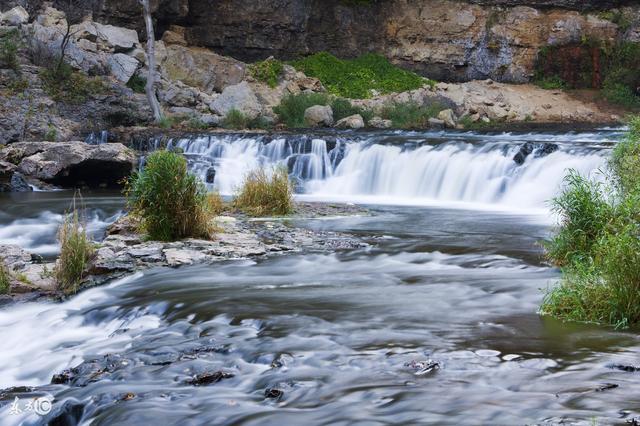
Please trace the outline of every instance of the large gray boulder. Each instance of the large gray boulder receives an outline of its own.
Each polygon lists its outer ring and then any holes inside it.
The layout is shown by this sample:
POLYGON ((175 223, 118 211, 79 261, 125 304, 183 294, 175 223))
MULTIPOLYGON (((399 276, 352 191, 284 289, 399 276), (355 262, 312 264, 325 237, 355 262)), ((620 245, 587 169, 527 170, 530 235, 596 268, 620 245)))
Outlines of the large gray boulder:
POLYGON ((238 110, 246 116, 251 119, 258 117, 261 113, 262 108, 254 92, 247 82, 244 81, 239 84, 227 87, 223 91, 210 105, 210 109, 215 113, 222 116, 226 116, 231 110, 238 110))
POLYGON ((123 52, 131 50, 140 44, 137 32, 130 29, 97 23, 93 23, 97 33, 97 41, 98 47, 108 51, 119 52, 123 52))
POLYGON ((28 177, 34 178, 42 181, 66 187, 83 186, 95 187, 112 186, 118 186, 124 178, 130 175, 137 163, 137 157, 135 153, 121 144, 113 144, 91 145, 79 142, 21 142, 12 144, 0 151, 0 161, 11 163, 17 166, 17 171, 28 177))
POLYGON ((352 129, 362 129, 365 125, 363 117, 359 114, 354 114, 356 115, 349 116, 342 119, 337 122, 335 127, 339 128, 352 129))
POLYGON ((17 6, 5 12, 0 14, 0 25, 17 26, 22 25, 27 23, 29 19, 29 15, 27 11, 21 6, 17 6))
POLYGON ((138 60, 132 57, 122 53, 117 53, 109 57, 108 62, 111 70, 111 74, 118 80, 124 83, 127 83, 135 73, 138 68, 139 64, 138 60))
POLYGON ((306 109, 304 115, 304 119, 306 124, 312 127, 325 126, 332 126, 334 121, 333 118, 333 112, 330 106, 316 105, 310 107, 306 109))

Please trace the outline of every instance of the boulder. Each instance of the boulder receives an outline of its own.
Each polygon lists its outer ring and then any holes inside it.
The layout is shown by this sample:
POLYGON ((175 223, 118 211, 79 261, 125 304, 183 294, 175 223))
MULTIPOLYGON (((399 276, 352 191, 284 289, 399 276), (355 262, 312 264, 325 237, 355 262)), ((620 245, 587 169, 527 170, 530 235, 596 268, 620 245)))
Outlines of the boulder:
POLYGON ((456 118, 454 112, 450 109, 445 109, 447 110, 440 111, 437 117, 438 119, 443 121, 446 128, 455 128, 456 124, 456 118))
POLYGON ((61 27, 66 26, 66 19, 64 13, 52 7, 48 6, 42 11, 42 13, 36 17, 36 22, 40 25, 46 27, 61 27))
POLYGON ((206 175, 205 182, 209 184, 213 184, 215 179, 216 172, 214 167, 209 167, 207 170, 206 175))
POLYGON ((384 129, 391 128, 393 124, 391 120, 382 119, 382 118, 377 116, 368 121, 369 126, 375 128, 384 129))
POLYGON ((29 15, 27 11, 21 6, 17 6, 1 14, 0 15, 0 25, 17 26, 22 25, 28 23, 29 15))
POLYGON ((130 29, 97 23, 93 23, 97 33, 97 46, 103 50, 117 52, 125 52, 132 49, 140 44, 137 32, 130 29))
POLYGON ((261 112, 261 107, 255 94, 247 82, 244 81, 239 84, 227 87, 223 91, 210 105, 211 110, 218 115, 226 116, 228 112, 235 109, 241 112, 251 120, 259 116, 261 112))
POLYGON ((332 126, 334 121, 333 118, 333 112, 330 106, 315 105, 310 107, 306 109, 304 115, 304 119, 306 124, 312 127, 323 126, 332 126))
POLYGON ((126 84, 135 73, 138 68, 139 64, 138 60, 125 54, 121 53, 117 53, 110 56, 108 62, 111 70, 111 74, 118 80, 126 84))
POLYGON ((444 129, 445 127, 445 123, 443 120, 435 118, 429 118, 428 122, 429 126, 429 128, 436 129, 444 129))
POLYGON ((245 76, 245 64, 231 58, 219 55, 207 49, 194 47, 187 47, 177 44, 167 45, 159 63, 168 80, 180 81, 190 86, 195 87, 208 94, 222 91, 227 87, 236 85, 242 82, 245 76))
POLYGON ((17 171, 28 177, 35 178, 46 182, 68 187, 83 185, 91 187, 112 186, 118 186, 124 178, 130 175, 137 163, 137 157, 135 153, 121 144, 112 144, 90 145, 83 142, 18 142, 0 150, 0 161, 9 162, 17 166, 17 171))
POLYGON ((342 119, 337 122, 335 127, 339 128, 362 129, 365 125, 364 120, 360 114, 354 114, 356 115, 349 116, 342 119))
POLYGON ((187 46, 188 44, 186 40, 185 35, 186 29, 183 27, 175 25, 171 25, 168 30, 165 31, 162 37, 162 41, 167 45, 171 45, 175 44, 183 46, 187 46))

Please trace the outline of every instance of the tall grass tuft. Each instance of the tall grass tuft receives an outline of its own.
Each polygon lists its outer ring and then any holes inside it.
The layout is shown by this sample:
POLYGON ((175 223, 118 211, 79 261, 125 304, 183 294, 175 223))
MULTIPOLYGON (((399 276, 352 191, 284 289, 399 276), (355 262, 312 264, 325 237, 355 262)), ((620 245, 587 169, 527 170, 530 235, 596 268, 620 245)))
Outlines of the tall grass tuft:
POLYGON ((59 258, 56 263, 54 274, 57 282, 58 288, 66 294, 72 294, 78 291, 78 285, 86 275, 88 265, 95 252, 95 248, 87 234, 86 229, 86 222, 81 220, 74 201, 74 205, 71 213, 69 213, 61 225, 58 232, 58 239, 61 246, 61 250, 59 258))
POLYGON ((252 171, 245 176, 244 181, 234 201, 235 206, 249 215, 254 216, 260 216, 273 215, 280 216, 292 213, 294 207, 293 200, 293 189, 287 171, 286 167, 278 167, 269 172, 262 168, 257 169, 252 171))
POLYGON ((5 294, 9 292, 10 286, 10 277, 9 272, 7 267, 5 266, 4 261, 0 260, 0 294, 5 294))
POLYGON ((427 128, 429 119, 437 116, 439 112, 445 108, 438 103, 427 106, 422 106, 414 102, 407 102, 405 103, 392 103, 384 106, 381 112, 381 116, 392 121, 394 128, 414 129, 427 128))
POLYGON ((579 175, 574 170, 567 175, 565 188, 561 194, 553 200, 553 207, 561 219, 555 234, 545 245, 547 255, 551 261, 562 268, 563 277, 559 284, 547 292, 540 310, 542 314, 551 315, 564 320, 609 324, 618 327, 626 327, 640 323, 640 188, 638 171, 640 147, 640 119, 636 118, 631 121, 629 134, 615 148, 604 175, 608 182, 596 182, 579 175))
POLYGON ((213 230, 211 220, 212 216, 207 198, 206 186, 195 176, 188 172, 186 159, 178 153, 167 151, 157 151, 148 156, 143 170, 135 174, 126 182, 125 190, 132 213, 140 219, 141 230, 147 233, 150 239, 164 241, 173 241, 188 237, 203 238, 210 238, 213 230))

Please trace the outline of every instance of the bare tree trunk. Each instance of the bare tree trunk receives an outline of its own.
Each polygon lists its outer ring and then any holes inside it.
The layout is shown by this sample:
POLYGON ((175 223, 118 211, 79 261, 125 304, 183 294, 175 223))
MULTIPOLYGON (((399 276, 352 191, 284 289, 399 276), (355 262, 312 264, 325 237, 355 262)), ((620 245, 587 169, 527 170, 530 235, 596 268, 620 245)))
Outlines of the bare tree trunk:
POLYGON ((149 3, 149 0, 139 0, 139 1, 143 8, 143 13, 146 26, 147 36, 147 61, 148 73, 146 87, 146 94, 156 122, 160 122, 163 117, 162 111, 156 95, 155 86, 156 67, 155 50, 155 39, 152 20, 149 3))

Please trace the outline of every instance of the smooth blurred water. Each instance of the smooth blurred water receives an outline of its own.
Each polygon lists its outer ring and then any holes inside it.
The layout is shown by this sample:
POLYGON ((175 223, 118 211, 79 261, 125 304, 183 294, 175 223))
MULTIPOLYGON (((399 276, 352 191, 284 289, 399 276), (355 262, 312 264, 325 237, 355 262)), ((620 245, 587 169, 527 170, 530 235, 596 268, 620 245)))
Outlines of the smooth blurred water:
MULTIPOLYGON (((451 206, 370 205, 371 216, 310 220, 290 220, 291 225, 356 234, 371 244, 369 248, 333 253, 309 253, 174 269, 164 268, 144 271, 102 287, 90 289, 63 303, 31 302, 0 308, 0 388, 30 384, 56 397, 51 416, 9 415, 8 399, 0 409, 0 424, 45 424, 68 407, 64 424, 119 425, 143 424, 182 425, 272 425, 305 424, 321 425, 434 424, 504 425, 547 424, 620 424, 640 414, 640 375, 610 368, 611 364, 639 365, 640 339, 635 331, 622 332, 603 327, 562 323, 536 314, 546 288, 557 281, 560 272, 544 263, 539 242, 550 234, 549 215, 542 209, 484 209, 473 203, 451 206), (100 374, 101 379, 81 386, 48 385, 54 373, 109 354, 109 372, 100 374), (208 386, 196 387, 186 383, 193 375, 220 370, 235 375, 208 386), (419 375, 411 363, 432 359, 441 368, 419 375), (264 390, 275 387, 285 392, 281 400, 266 399, 264 390)), ((0 198, 3 224, 30 219, 23 233, 53 219, 68 205, 70 194, 59 193, 0 198)), ((104 223, 122 208, 122 200, 104 193, 85 196, 86 203, 104 223)), ((563 155, 575 149, 582 160, 591 154, 604 160, 609 145, 597 134, 592 141, 576 141, 563 155)), ((433 155, 429 150, 410 157, 423 146, 387 157, 408 162, 433 155)), ((532 181, 547 190, 546 172, 533 173, 532 181)), ((31 237, 33 247, 46 244, 47 238, 31 237)), ((448 143, 437 152, 457 149, 448 143)))

